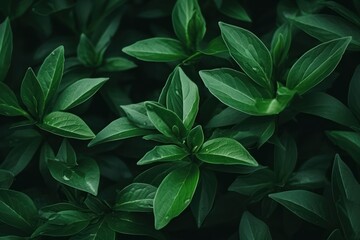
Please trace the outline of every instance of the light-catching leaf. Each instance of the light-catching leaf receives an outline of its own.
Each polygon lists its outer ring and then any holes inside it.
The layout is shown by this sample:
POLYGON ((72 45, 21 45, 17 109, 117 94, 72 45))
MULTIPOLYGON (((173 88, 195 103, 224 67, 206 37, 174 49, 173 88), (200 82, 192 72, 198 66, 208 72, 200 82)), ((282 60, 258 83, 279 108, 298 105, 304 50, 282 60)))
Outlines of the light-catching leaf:
POLYGON ((16 116, 27 115, 27 113, 21 108, 15 95, 11 89, 6 85, 4 83, 0 82, 0 93, 1 91, 0 98, 0 115, 11 116, 16 116))
POLYGON ((13 39, 12 32, 10 24, 10 21, 7 17, 0 25, 0 82, 4 81, 11 63, 11 59, 13 47, 13 39))
POLYGON ((246 22, 252 22, 252 21, 249 15, 246 10, 238 1, 234 0, 215 0, 216 7, 217 7, 220 12, 227 16, 235 19, 238 20, 246 22))
POLYGON ((251 32, 245 29, 232 25, 220 22, 219 24, 221 31, 222 36, 225 43, 229 50, 229 52, 232 57, 247 75, 254 81, 261 86, 270 91, 273 89, 273 84, 271 80, 272 76, 272 71, 273 65, 270 53, 262 41, 255 35, 251 32))
POLYGON ((294 64, 291 68, 287 76, 286 85, 288 88, 296 90, 299 94, 303 94, 318 84, 322 81, 333 72, 336 67, 340 61, 347 47, 351 40, 351 37, 345 37, 343 38, 335 39, 321 44, 311 49, 301 56, 294 64))
POLYGON ((122 49, 123 52, 140 60, 154 62, 165 62, 178 61, 187 58, 187 54, 181 43, 178 40, 170 38, 163 38, 157 37, 138 41, 133 44, 122 49))
POLYGON ((212 164, 220 164, 231 165, 236 164, 252 166, 258 166, 258 164, 254 158, 250 154, 240 143, 233 139, 229 138, 217 138, 206 141, 203 145, 202 148, 195 154, 197 158, 204 162, 212 164))
POLYGON ((140 102, 140 103, 125 105, 120 106, 123 111, 125 112, 126 116, 130 121, 131 122, 140 128, 151 129, 155 129, 154 125, 152 123, 148 117, 144 102, 140 102))
POLYGON ((79 139, 82 140, 91 139, 95 137, 94 133, 92 131, 84 121, 79 117, 71 113, 63 112, 52 112, 44 117, 42 123, 38 124, 39 127, 44 130, 57 135, 69 138, 79 139))
POLYGON ((241 240, 270 240, 272 239, 268 226, 261 220, 257 218, 249 212, 247 211, 243 213, 240 223, 239 228, 239 235, 241 240))
POLYGON ((326 133, 329 139, 336 145, 347 152, 359 165, 360 163, 359 155, 360 153, 360 134, 356 132, 344 131, 327 131, 326 133))
POLYGON ((195 164, 189 164, 189 165, 176 169, 169 173, 164 179, 159 186, 155 196, 154 203, 155 229, 160 229, 164 227, 174 218, 181 214, 190 203, 192 199, 196 189, 198 183, 199 177, 199 167, 195 164))
POLYGON ((189 153, 184 149, 175 145, 161 145, 155 147, 144 155, 137 163, 138 165, 142 165, 149 164, 156 162, 164 162, 179 161, 189 155, 189 153))

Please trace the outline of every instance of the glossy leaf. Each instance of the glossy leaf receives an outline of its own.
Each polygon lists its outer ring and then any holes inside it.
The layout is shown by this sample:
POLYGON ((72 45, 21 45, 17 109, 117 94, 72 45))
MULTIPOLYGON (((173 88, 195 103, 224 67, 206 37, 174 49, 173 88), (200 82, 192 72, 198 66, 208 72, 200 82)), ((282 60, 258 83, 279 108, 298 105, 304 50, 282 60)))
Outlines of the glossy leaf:
POLYGON ((170 38, 163 38, 157 37, 138 41, 133 44, 122 49, 123 52, 140 60, 154 62, 167 62, 183 60, 188 56, 182 45, 178 40, 170 38))
POLYGON ((111 240, 115 240, 116 235, 114 231, 110 229, 106 221, 104 220, 100 220, 99 222, 90 225, 81 231, 81 232, 70 238, 70 240, 104 240, 102 239, 111 240))
POLYGON ((149 184, 143 183, 132 183, 117 193, 116 202, 114 208, 116 211, 137 212, 152 212, 154 198, 157 188, 149 184))
POLYGON ((11 185, 13 181, 14 177, 14 174, 11 172, 7 170, 0 169, 0 188, 4 189, 8 189, 11 185))
POLYGON ((22 101, 27 108, 30 113, 36 118, 41 118, 44 110, 45 102, 44 96, 40 85, 38 79, 37 79, 35 74, 31 68, 28 68, 28 69, 23 79, 21 86, 21 90, 20 92, 22 101))
POLYGON ((326 7, 336 12, 341 16, 360 27, 360 17, 358 16, 353 12, 342 5, 337 3, 334 1, 327 1, 323 3, 326 7))
POLYGON ((120 140, 129 138, 134 137, 141 136, 152 133, 152 131, 146 129, 142 129, 136 126, 130 122, 127 118, 123 117, 122 117, 113 121, 98 133, 95 137, 89 144, 89 146, 93 146, 102 143, 120 140))
POLYGON ((211 210, 213 206, 217 190, 217 179, 214 173, 210 171, 205 170, 201 170, 199 182, 197 188, 190 206, 194 216, 196 220, 197 227, 200 228, 206 218, 211 210))
POLYGON ((328 201, 322 196, 308 191, 302 190, 291 190, 289 191, 281 192, 270 194, 269 197, 283 206, 295 214, 299 217, 309 222, 321 227, 329 227, 331 224, 331 217, 329 205, 328 201))
POLYGON ((183 122, 186 128, 189 129, 192 127, 195 121, 199 107, 199 94, 197 86, 194 82, 193 83, 179 66, 175 70, 172 76, 171 82, 169 86, 166 98, 166 105, 168 109, 176 113, 183 122))
POLYGON ((330 131, 326 132, 329 139, 336 145, 347 152, 357 163, 360 163, 359 155, 360 153, 360 134, 355 132, 345 131, 330 131))
POLYGON ((9 19, 7 17, 0 25, 0 82, 4 81, 11 63, 11 59, 13 47, 13 37, 9 19))
POLYGON ((44 117, 42 123, 38 124, 40 128, 51 133, 64 137, 77 139, 82 140, 91 139, 95 137, 94 133, 92 131, 84 121, 79 117, 71 113, 63 112, 56 111, 49 114, 44 117))
POLYGON ((232 0, 215 0, 216 7, 217 7, 220 12, 227 16, 235 19, 238 20, 246 22, 252 22, 252 21, 249 15, 246 10, 238 1, 232 0))
POLYGON ((181 214, 187 207, 190 203, 192 199, 196 189, 198 183, 199 177, 199 168, 194 164, 189 164, 187 166, 175 169, 166 176, 159 186, 155 196, 154 203, 155 229, 160 229, 164 227, 174 218, 181 214))
POLYGON ((157 162, 164 162, 179 161, 183 159, 190 154, 186 151, 186 150, 175 145, 160 145, 162 146, 157 146, 155 147, 144 155, 137 163, 138 165, 142 165, 149 164, 157 162))
POLYGON ((196 154, 197 158, 204 162, 212 164, 222 164, 229 165, 236 164, 254 166, 258 166, 258 164, 254 158, 250 154, 240 143, 233 139, 227 138, 217 138, 206 141, 201 148, 196 154))
POLYGON ((60 46, 50 53, 46 58, 42 64, 37 74, 37 78, 41 87, 45 101, 46 107, 54 97, 59 87, 62 77, 64 69, 64 47, 60 46))
POLYGON ((60 110, 67 110, 72 108, 84 102, 93 96, 102 86, 109 78, 86 78, 77 81, 64 89, 58 97, 54 105, 55 105, 53 109, 60 110))
POLYGON ((321 44, 311 49, 304 54, 294 63, 289 72, 287 77, 286 84, 288 88, 296 90, 299 94, 303 94, 318 84, 331 74, 336 67, 340 61, 347 47, 351 40, 351 37, 345 37, 343 38, 335 39, 321 44))
POLYGON ((202 15, 200 7, 197 0, 178 0, 175 5, 172 12, 172 22, 174 31, 177 36, 184 45, 191 49, 196 49, 200 42, 203 38, 205 34, 206 30, 206 25, 204 17, 202 15))
POLYGON ((272 239, 269 228, 268 227, 263 221, 257 218, 249 212, 247 211, 243 213, 240 223, 239 230, 239 235, 241 240, 270 240, 272 239))
POLYGON ((0 189, 0 221, 21 230, 29 233, 34 229, 36 222, 38 216, 36 207, 31 199, 25 194, 21 192, 14 191, 12 190, 0 189))
POLYGON ((147 113, 144 102, 140 102, 140 103, 126 105, 122 105, 121 107, 124 112, 125 112, 126 116, 130 121, 131 122, 140 128, 151 129, 155 129, 155 128, 150 120, 147 115, 147 113))
POLYGON ((109 58, 106 58, 102 65, 96 70, 103 72, 115 72, 128 70, 137 67, 137 65, 133 62, 125 58, 119 57, 113 57, 109 58))
POLYGON ((168 137, 181 140, 182 138, 183 140, 186 135, 187 130, 184 125, 178 116, 173 112, 153 102, 145 102, 145 106, 147 111, 147 114, 150 120, 158 131, 168 137))
POLYGON ((26 115, 26 112, 21 108, 15 95, 11 89, 6 85, 4 83, 0 82, 0 93, 1 91, 0 98, 0 115, 11 116, 17 116, 26 115))
POLYGON ((201 147, 204 141, 204 134, 201 126, 199 125, 198 125, 190 131, 187 137, 187 144, 189 149, 193 152, 197 152, 201 147))
POLYGON ((50 160, 57 160, 65 163, 70 166, 76 166, 77 164, 77 156, 75 151, 68 140, 64 139, 61 144, 58 152, 55 158, 50 160))
POLYGON ((94 67, 98 66, 102 63, 102 59, 100 57, 91 41, 86 35, 82 33, 80 37, 80 39, 79 43, 77 47, 77 56, 79 60, 84 66, 89 67, 94 67))
POLYGON ((350 82, 348 96, 348 104, 349 108, 353 111, 354 114, 356 114, 357 118, 360 119, 360 98, 359 94, 357 94, 360 90, 360 65, 358 65, 354 72, 350 82))
POLYGON ((292 28, 290 24, 284 24, 277 28, 273 36, 271 44, 271 55, 275 66, 279 66, 280 65, 288 58, 288 54, 292 40, 292 28))
POLYGON ((308 34, 323 42, 332 40, 332 39, 345 37, 350 36, 352 37, 351 42, 348 48, 355 50, 360 50, 360 34, 357 27, 350 23, 345 21, 341 18, 336 16, 323 14, 310 14, 297 17, 293 20, 295 25, 302 30, 308 34))
POLYGON ((222 36, 231 56, 248 76, 259 85, 270 91, 272 90, 272 84, 271 80, 272 74, 272 67, 273 65, 270 53, 262 41, 255 35, 251 32, 245 29, 232 25, 220 22, 219 24, 221 31, 222 36))
POLYGON ((97 196, 99 182, 100 178, 100 171, 98 166, 96 162, 89 158, 84 159, 78 159, 78 165, 74 166, 70 166, 60 161, 50 160, 47 162, 52 177, 61 183, 69 186, 89 193, 97 196))

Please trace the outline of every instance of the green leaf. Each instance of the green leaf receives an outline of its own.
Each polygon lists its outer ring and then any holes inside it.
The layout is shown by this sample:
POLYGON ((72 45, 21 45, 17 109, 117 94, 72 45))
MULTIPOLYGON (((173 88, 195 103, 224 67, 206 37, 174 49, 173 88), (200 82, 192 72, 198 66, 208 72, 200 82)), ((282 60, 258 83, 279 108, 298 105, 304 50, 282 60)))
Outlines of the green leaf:
POLYGON ((349 47, 349 49, 356 50, 360 50, 360 35, 359 28, 337 16, 324 14, 309 14, 294 18, 293 21, 296 26, 308 34, 317 39, 323 42, 331 40, 336 38, 340 38, 350 36, 352 37, 349 47))
POLYGON ((222 68, 221 69, 205 70, 199 72, 200 76, 202 79, 205 85, 213 95, 226 105, 231 107, 239 111, 252 115, 263 115, 263 113, 260 113, 257 108, 256 105, 257 100, 263 98, 270 97, 270 95, 254 83, 249 77, 242 73, 232 69, 222 68))
POLYGON ((196 49, 203 38, 205 34, 206 30, 206 25, 204 17, 202 15, 200 7, 197 0, 178 0, 175 5, 172 12, 172 22, 175 33, 182 43, 188 47, 186 48, 192 49, 196 49))
POLYGON ((60 46, 50 53, 46 58, 40 67, 39 72, 38 70, 37 78, 41 87, 45 101, 46 105, 45 107, 49 105, 52 99, 55 95, 59 87, 62 77, 64 69, 64 60, 65 62, 64 53, 64 47, 60 46))
POLYGON ((317 92, 315 93, 311 93, 306 95, 298 101, 293 104, 293 106, 297 111, 313 115, 327 119, 347 127, 359 127, 359 122, 354 116, 352 112, 341 102, 332 96, 322 92, 317 92))
POLYGON ((96 223, 90 225, 74 236, 71 237, 70 240, 105 240, 103 239, 110 240, 115 240, 116 235, 114 231, 110 229, 106 221, 105 220, 101 220, 96 223))
POLYGON ((0 221, 21 230, 22 231, 27 233, 31 233, 35 226, 38 215, 37 210, 32 200, 25 194, 21 192, 14 191, 12 190, 0 189, 0 221))
POLYGON ((35 13, 43 16, 47 16, 61 11, 67 9, 71 8, 74 5, 70 2, 66 1, 47 1, 41 0, 43 1, 39 1, 33 5, 32 11, 35 13))
POLYGON ((340 15, 344 18, 348 20, 356 25, 360 27, 360 17, 355 13, 351 11, 342 5, 337 3, 333 1, 326 1, 322 3, 322 4, 340 15))
POLYGON ((215 3, 218 10, 225 15, 234 19, 246 22, 252 22, 252 21, 249 15, 246 10, 238 1, 234 0, 215 0, 215 3))
POLYGON ((148 117, 144 102, 140 102, 140 103, 125 105, 120 106, 125 113, 127 118, 134 124, 140 128, 151 129, 155 129, 154 125, 152 123, 148 117))
POLYGON ((27 166, 33 158, 40 145, 42 139, 37 137, 30 140, 24 140, 18 144, 13 148, 11 150, 7 155, 4 161, 1 163, 0 168, 12 172, 15 176, 22 172, 27 166))
POLYGON ((248 76, 259 85, 272 92, 273 87, 273 83, 271 82, 272 72, 272 67, 273 65, 270 53, 262 41, 255 35, 249 31, 245 29, 232 25, 221 22, 219 24, 221 31, 222 36, 231 56, 248 76))
POLYGON ((187 137, 187 144, 189 149, 194 153, 198 151, 201 147, 203 145, 204 139, 204 134, 201 125, 198 125, 190 131, 187 137))
POLYGON ((249 115, 242 112, 236 110, 230 107, 226 107, 218 113, 211 118, 205 127, 206 128, 214 128, 223 127, 227 126, 234 125, 244 120, 249 117, 249 115))
POLYGON ((196 189, 198 183, 199 177, 199 169, 197 165, 193 164, 186 165, 188 166, 175 169, 166 176, 159 186, 155 196, 154 203, 155 229, 160 229, 164 227, 174 218, 181 214, 190 203, 192 199, 196 189))
POLYGON ((249 212, 245 211, 242 216, 239 227, 239 235, 241 240, 270 240, 272 239, 269 228, 268 227, 264 222, 257 218, 249 212))
POLYGON ((308 51, 304 54, 294 63, 289 72, 287 77, 286 84, 288 88, 296 90, 299 94, 303 94, 318 84, 322 81, 333 72, 336 67, 340 61, 347 47, 351 40, 351 37, 345 37, 343 38, 335 39, 318 45, 308 51))
POLYGON ((14 174, 10 171, 2 169, 0 169, 0 188, 4 189, 8 189, 11 185, 14 179, 14 174))
POLYGON ((200 52, 206 55, 218 55, 229 52, 221 36, 218 36, 211 40, 206 47, 206 48, 200 50, 200 52))
POLYGON ((335 229, 335 230, 331 232, 331 233, 327 239, 328 240, 344 240, 344 239, 342 235, 341 230, 337 229, 335 229))
POLYGON ((88 146, 93 146, 102 143, 120 140, 129 138, 134 137, 141 136, 152 133, 152 131, 146 129, 142 129, 136 126, 130 122, 127 118, 123 117, 122 117, 113 121, 97 134, 94 139, 90 142, 88 146))
POLYGON ((27 114, 20 106, 16 97, 12 90, 6 85, 4 83, 0 82, 0 93, 1 91, 0 98, 0 115, 11 116, 26 116, 27 114))
POLYGON ((180 140, 184 139, 187 134, 187 131, 183 123, 177 115, 173 112, 153 102, 145 102, 145 106, 147 111, 147 114, 150 120, 158 131, 160 132, 164 135, 168 137, 180 140))
POLYGON ((97 71, 104 72, 115 72, 128 70, 137 67, 137 65, 133 62, 125 58, 121 57, 112 57, 110 58, 106 58, 102 65, 97 69, 97 71))
POLYGON ((190 154, 185 150, 175 145, 163 145, 159 146, 156 146, 151 150, 144 155, 137 163, 137 165, 141 165, 150 164, 156 162, 181 161, 179 160, 181 160, 188 156, 190 154))
POLYGON ((175 69, 175 70, 172 76, 171 82, 168 88, 166 99, 166 105, 168 109, 176 113, 183 122, 186 128, 189 129, 192 127, 195 121, 199 107, 199 94, 197 85, 188 78, 188 77, 180 67, 175 69))
POLYGON ((358 65, 354 72, 350 82, 348 96, 348 105, 349 107, 358 118, 359 120, 360 118, 360 97, 358 93, 360 90, 360 65, 358 65))
POLYGON ((360 184, 356 180, 352 172, 348 166, 344 163, 338 155, 336 155, 335 160, 333 167, 332 174, 332 182, 331 182, 333 197, 341 226, 346 237, 346 239, 355 239, 359 238, 360 234, 360 227, 359 223, 360 221, 359 215, 360 205, 360 184))
POLYGON ((250 154, 240 143, 233 139, 227 138, 215 138, 205 142, 199 151, 195 154, 197 158, 204 162, 212 164, 222 164, 229 165, 236 164, 252 166, 258 166, 258 164, 254 158, 250 154))
POLYGON ((289 191, 281 192, 270 194, 269 195, 270 198, 282 205, 290 211, 297 215, 299 217, 305 220, 318 226, 326 228, 331 226, 331 216, 330 212, 329 203, 323 196, 307 191, 303 190, 291 190, 289 191))
POLYGON ((13 47, 13 39, 12 32, 10 24, 10 21, 7 17, 0 25, 0 82, 4 81, 5 78, 9 69, 11 63, 11 59, 13 47))
POLYGON ((47 161, 48 167, 53 178, 61 183, 79 190, 87 192, 94 195, 97 195, 99 182, 100 178, 100 171, 98 166, 96 162, 89 158, 84 159, 78 159, 78 165, 74 166, 70 166, 64 162, 52 160, 47 161))
POLYGON ((79 43, 77 47, 77 56, 79 60, 84 66, 89 67, 93 67, 100 66, 102 63, 102 58, 100 58, 100 54, 96 51, 95 47, 90 40, 83 32, 80 37, 80 39, 79 43))
POLYGON ((41 86, 35 74, 31 68, 28 68, 21 85, 21 90, 20 92, 22 101, 27 108, 30 113, 36 118, 41 119, 44 109, 45 105, 45 101, 41 86))
POLYGON ((77 164, 77 158, 76 153, 75 151, 67 139, 63 139, 58 152, 55 158, 50 160, 57 160, 65 163, 70 166, 76 166, 77 164))
POLYGON ((143 216, 132 213, 122 212, 115 212, 117 213, 110 214, 106 216, 106 220, 110 228, 114 231, 123 234, 131 235, 148 236, 153 238, 158 239, 164 240, 165 238, 160 232, 155 230, 149 223, 148 219, 144 218, 143 216))
POLYGON ((205 170, 201 170, 200 179, 197 188, 190 206, 193 214, 196 220, 197 227, 200 228, 206 218, 211 210, 213 206, 217 189, 217 180, 215 175, 213 172, 205 170))
POLYGON ((327 131, 326 134, 331 141, 336 145, 347 152, 353 159, 355 161, 359 164, 360 164, 359 153, 360 155, 360 134, 355 132, 345 131, 327 131))
POLYGON ((279 183, 284 186, 286 183, 288 179, 294 170, 296 166, 297 160, 297 146, 295 141, 292 136, 288 135, 290 134, 284 133, 280 138, 280 144, 282 145, 275 145, 274 156, 274 170, 278 183, 279 183))
POLYGON ((92 97, 102 86, 109 78, 85 78, 80 80, 79 80, 65 88, 58 97, 54 105, 53 110, 67 110, 72 108, 84 102, 92 97))
POLYGON ((64 137, 77 139, 82 140, 91 139, 95 137, 94 133, 92 131, 84 121, 79 117, 71 113, 63 112, 52 112, 44 117, 42 123, 38 124, 40 128, 51 133, 64 137))
POLYGON ((288 57, 288 55, 290 47, 292 40, 292 28, 290 24, 286 23, 277 28, 273 36, 271 44, 271 50, 270 50, 273 61, 275 66, 278 66, 282 64, 288 57))
POLYGON ((149 184, 143 183, 132 183, 124 188, 119 192, 117 194, 116 202, 113 210, 119 211, 134 212, 151 212, 153 207, 153 202, 154 198, 157 188, 149 184))
POLYGON ((140 60, 154 62, 164 62, 179 61, 187 58, 187 54, 181 43, 178 40, 170 38, 154 37, 156 38, 151 38, 143 40, 138 41, 133 44, 122 49, 123 52, 140 60))

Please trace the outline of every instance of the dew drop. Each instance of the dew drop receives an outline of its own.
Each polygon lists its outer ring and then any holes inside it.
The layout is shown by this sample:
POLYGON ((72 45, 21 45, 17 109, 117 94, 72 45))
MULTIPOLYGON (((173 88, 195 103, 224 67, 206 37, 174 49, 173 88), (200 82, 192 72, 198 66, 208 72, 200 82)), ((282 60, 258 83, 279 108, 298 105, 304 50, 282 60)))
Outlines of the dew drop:
POLYGON ((63 180, 68 181, 72 178, 73 172, 72 170, 68 169, 64 171, 63 174, 63 178, 62 176, 63 180))
POLYGON ((51 55, 54 56, 55 54, 55 52, 52 52, 51 55))
POLYGON ((190 199, 186 199, 184 202, 185 205, 186 203, 186 205, 190 203, 191 200, 190 199))
POLYGON ((175 90, 175 94, 179 96, 180 96, 180 94, 179 90, 175 90))
POLYGON ((165 220, 169 220, 169 216, 165 216, 165 220))
POLYGON ((259 70, 258 68, 254 67, 251 68, 256 72, 260 71, 259 70))

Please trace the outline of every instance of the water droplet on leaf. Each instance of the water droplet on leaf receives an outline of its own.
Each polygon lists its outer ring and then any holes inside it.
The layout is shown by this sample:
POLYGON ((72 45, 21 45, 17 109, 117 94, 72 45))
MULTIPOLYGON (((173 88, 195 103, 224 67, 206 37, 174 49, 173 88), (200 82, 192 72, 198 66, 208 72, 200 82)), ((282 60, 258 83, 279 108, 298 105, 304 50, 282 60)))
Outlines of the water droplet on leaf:
POLYGON ((68 169, 64 171, 63 174, 63 178, 62 176, 63 180, 68 181, 72 178, 73 172, 72 170, 68 169))

